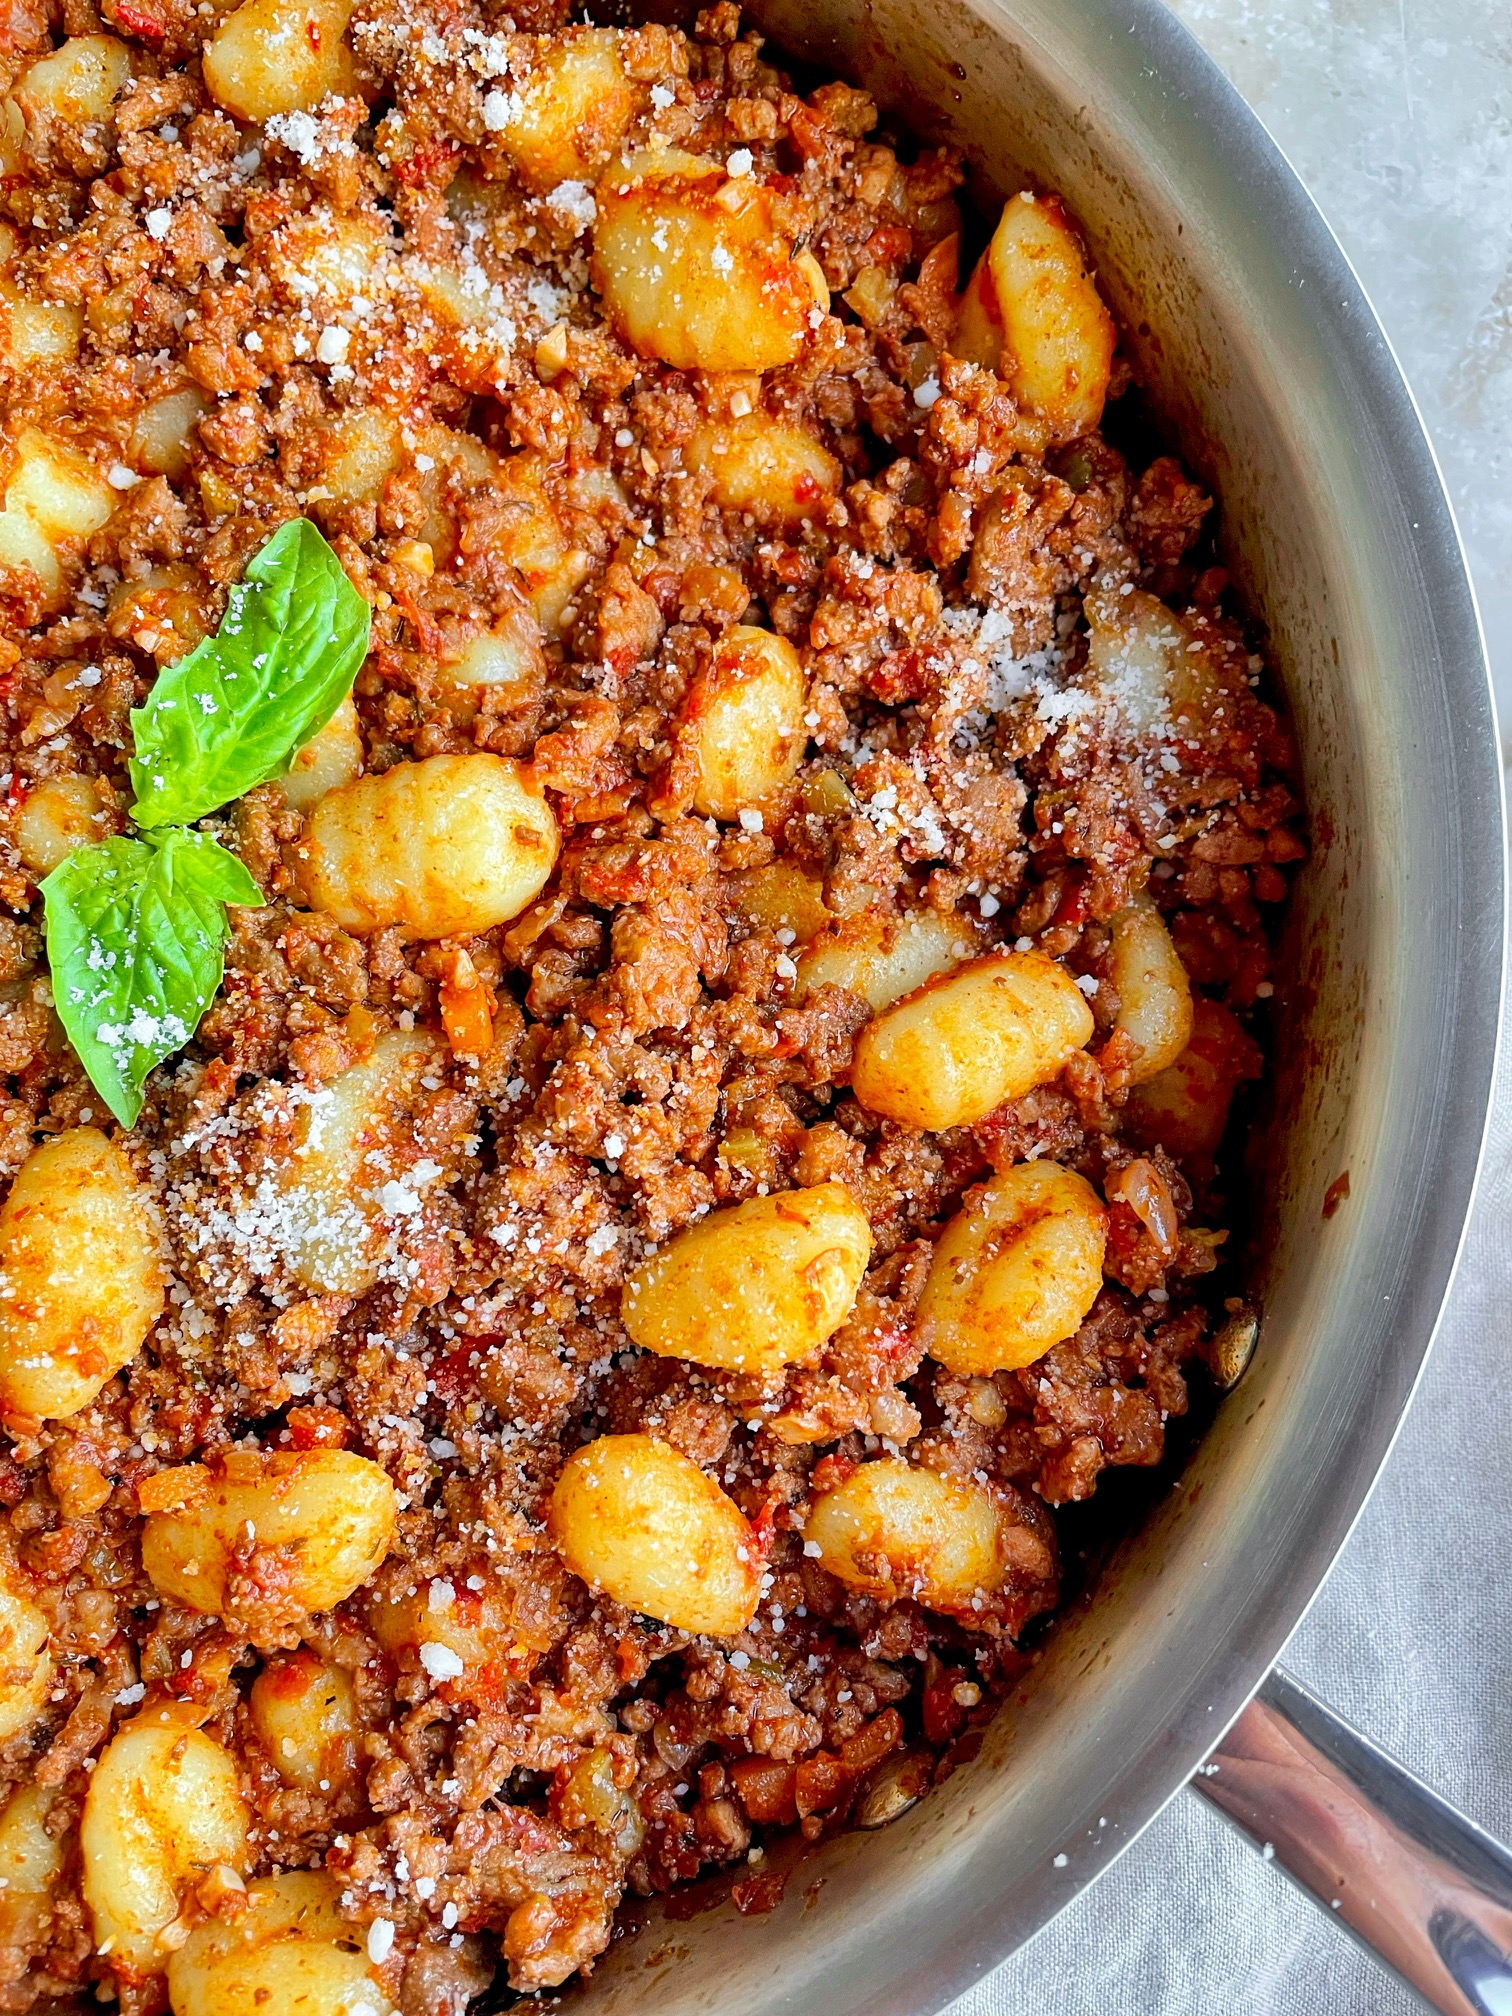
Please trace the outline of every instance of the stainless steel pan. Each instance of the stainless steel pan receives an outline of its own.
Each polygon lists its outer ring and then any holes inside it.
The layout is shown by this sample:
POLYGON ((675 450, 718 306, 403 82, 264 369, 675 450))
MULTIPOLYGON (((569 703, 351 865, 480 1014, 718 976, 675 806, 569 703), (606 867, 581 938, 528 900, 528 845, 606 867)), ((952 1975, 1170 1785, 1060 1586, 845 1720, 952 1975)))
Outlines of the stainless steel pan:
MULTIPOLYGON (((1418 416, 1371 310, 1326 226, 1258 122, 1159 0, 765 0, 756 13, 779 44, 869 86, 914 126, 966 147, 983 200, 1014 190, 1023 171, 1062 191, 1084 225, 1156 406, 1220 497, 1229 559, 1286 684, 1299 730, 1317 849, 1294 899, 1279 1014, 1280 1072, 1264 1187, 1263 1331, 1254 1363, 1179 1478, 1103 1571, 1089 1601, 1060 1624, 1030 1681, 994 1722, 980 1759, 883 1833, 841 1838, 802 1865, 771 1915, 742 1921, 727 1906, 684 1922, 659 1919, 618 1948, 580 1996, 585 2013, 923 2016, 944 2006, 1091 1882, 1204 1761, 1267 1674, 1343 1543, 1388 1450, 1425 1358, 1470 1204, 1491 1082, 1501 987, 1503 852, 1500 770, 1484 656, 1454 526, 1418 416)), ((1279 1845, 1301 1875, 1332 1883, 1338 1847, 1307 1861, 1321 1811, 1376 1853, 1385 1839, 1410 1862, 1424 1833, 1475 1866, 1459 1883, 1468 1933, 1414 1933, 1480 1957, 1477 1890, 1512 1881, 1489 1843, 1479 1863, 1446 1814, 1405 1789, 1385 1822, 1352 1789, 1383 1768, 1275 1682, 1205 1786, 1262 1829, 1313 1771, 1312 1819, 1293 1801, 1279 1845)), ((1429 1988, 1446 2008, 1512 2010, 1493 1993, 1455 2002, 1441 1954, 1429 1988)))

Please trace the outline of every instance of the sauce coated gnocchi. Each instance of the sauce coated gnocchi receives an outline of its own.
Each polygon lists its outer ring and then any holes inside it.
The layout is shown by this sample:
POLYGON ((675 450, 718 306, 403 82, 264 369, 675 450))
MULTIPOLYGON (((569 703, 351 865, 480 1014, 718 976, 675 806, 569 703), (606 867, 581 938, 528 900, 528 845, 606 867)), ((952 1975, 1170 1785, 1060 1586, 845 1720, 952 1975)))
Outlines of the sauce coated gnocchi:
POLYGON ((1071 1055, 1085 1045, 1093 1033, 1093 1018, 1083 995, 1067 971, 1042 953, 1015 952, 982 958, 941 974, 892 1005, 867 1026, 858 1041, 852 1075, 856 1096, 869 1110, 911 1125, 936 1129, 969 1123, 1055 1077, 1071 1055))
POLYGON ((630 1337, 646 1349, 706 1365, 771 1377, 786 1364, 812 1358, 849 1314, 871 1251, 871 1231, 864 1213, 844 1184, 832 1183, 755 1199, 715 1212, 686 1230, 636 1272, 625 1286, 620 1315, 630 1337))
POLYGON ((751 178, 728 178, 707 158, 671 150, 638 156, 624 169, 612 169, 597 187, 592 276, 611 324, 632 350, 678 368, 714 371, 759 371, 790 363, 799 353, 813 321, 821 320, 829 299, 812 255, 793 257, 792 246, 776 228, 769 191, 751 178))
POLYGON ((917 1313, 918 1337, 926 1352, 957 1373, 982 1374, 1023 1367, 1075 1333, 1102 1286, 1107 1211, 1089 1183, 1077 1173, 1047 1160, 1008 1167, 981 1188, 947 1227, 936 1246, 917 1313))
POLYGON ((218 1467, 186 1466, 153 1479, 142 1540, 143 1567, 157 1591, 204 1615, 257 1617, 270 1607, 281 1619, 330 1609, 370 1579, 393 1544, 397 1514, 394 1487, 380 1465, 345 1450, 316 1450, 303 1454, 230 1453, 218 1467), (268 1565, 260 1569, 248 1567, 254 1557, 268 1565))
POLYGON ((950 1480, 897 1458, 885 1458, 860 1465, 842 1484, 816 1498, 805 1532, 822 1565, 849 1586, 891 1602, 909 1596, 931 1609, 972 1617, 998 1591, 1005 1577, 1004 1521, 987 1490, 950 1480))
POLYGON ((164 1308, 164 1279, 159 1253, 161 1235, 153 1204, 123 1152, 94 1127, 78 1127, 33 1149, 17 1175, 0 1214, 0 1404, 12 1412, 52 1419, 71 1417, 90 1402, 109 1378, 134 1357, 164 1308))
POLYGON ((237 1873, 246 1861, 249 1816, 239 1788, 236 1761, 183 1711, 164 1708, 146 1711, 112 1737, 90 1779, 81 1825, 84 1896, 91 1912, 96 1943, 129 1978, 162 1974, 174 1946, 168 1933, 194 1888, 221 1867, 237 1873))
POLYGON ((393 2007, 360 1940, 359 1930, 340 1914, 338 1885, 322 1872, 290 1871, 246 1885, 245 1908, 234 1920, 212 1920, 197 1926, 167 1962, 168 1986, 172 2016, 391 2016, 393 2007))
POLYGON ((687 1456, 651 1436, 635 1434, 605 1436, 577 1451, 564 1468, 551 1499, 549 1530, 565 1561, 584 1581, 628 1607, 686 1631, 728 1637, 742 1631, 753 1615, 760 1592, 760 1550, 753 1530, 732 1500, 687 1456))

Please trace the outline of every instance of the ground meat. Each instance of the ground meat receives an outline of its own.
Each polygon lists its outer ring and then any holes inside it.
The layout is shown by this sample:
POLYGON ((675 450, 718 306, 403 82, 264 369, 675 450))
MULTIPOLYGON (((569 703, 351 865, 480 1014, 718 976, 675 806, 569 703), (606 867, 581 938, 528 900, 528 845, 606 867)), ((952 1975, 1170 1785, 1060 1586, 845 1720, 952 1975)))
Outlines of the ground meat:
MULTIPOLYGON (((167 1301, 140 1352, 71 1417, 0 1420, 0 1569, 44 1622, 53 1671, 0 1745, 0 1837, 31 1787, 58 1865, 44 1892, 0 1894, 0 2010, 168 2007, 165 1982, 100 1950, 81 1886, 80 1810, 112 1734, 165 1706, 231 1752, 248 1814, 245 1879, 325 1870, 334 1908, 403 2016, 458 2016, 500 1970, 515 1990, 555 1989, 605 1950, 620 1902, 745 1862, 776 1827, 843 1827, 885 1766, 943 1775, 965 1730, 1016 1684, 1063 1583, 1055 1508, 1088 1498, 1108 1466, 1158 1464, 1211 1330, 1235 1304, 1223 1141, 1230 1097, 1264 1067, 1255 1012, 1270 994, 1270 922, 1303 847, 1290 738, 1211 559, 1210 500, 1170 455, 1133 468, 1098 427, 1059 433, 957 340, 961 161, 888 128, 865 93, 835 81, 801 94, 725 0, 684 32, 655 22, 606 31, 620 94, 545 164, 529 158, 515 92, 580 46, 564 0, 513 8, 359 0, 329 96, 255 125, 215 101, 212 13, 170 0, 104 0, 131 75, 103 116, 73 123, 25 75, 65 34, 102 31, 92 8, 10 8, 3 37, 5 404, 0 741, 0 1170, 11 1179, 39 1142, 109 1118, 60 1027, 44 947, 38 793, 88 785, 99 839, 130 830, 132 719, 163 669, 215 629, 250 558, 288 517, 314 520, 372 613, 371 649, 353 687, 353 773, 475 751, 527 762, 562 835, 554 873, 518 916, 430 944, 306 908, 307 803, 275 779, 210 820, 267 900, 232 912, 223 983, 192 1039, 152 1074, 136 1126, 114 1132, 161 1230, 167 1301), (1060 961, 1091 1008, 1092 1039, 1029 1091, 938 1133, 868 1111, 850 1089, 857 1042, 882 1000, 862 967, 805 970, 808 952, 925 924, 977 954, 1036 949, 1060 961), (594 289, 601 173, 651 147, 703 158, 732 206, 762 190, 774 244, 813 263, 797 354, 767 371, 663 365, 626 342, 594 289), (637 1267, 716 1208, 839 1184, 871 1228, 865 1276, 820 1348, 767 1377, 636 1348, 620 1300, 637 1267), (575 1450, 607 1433, 653 1437, 698 1467, 748 1522, 762 1593, 746 1630, 714 1639, 631 1609, 570 1571, 546 1524, 552 1489, 575 1450), (1103 1285, 1081 1322, 1036 1358, 963 1374, 925 1357, 916 1319, 942 1227, 1000 1173, 1047 1158, 1087 1180, 1106 1214, 1103 1285), (225 1595, 212 1617, 151 1580, 142 1513, 176 1465, 222 1480, 250 1461, 347 1450, 386 1473, 398 1508, 387 1558, 348 1598, 311 1612, 290 1550, 249 1523, 228 1539, 225 1595), (988 1509, 997 1567, 969 1604, 839 1573, 804 1535, 816 1502, 877 1461, 901 1462, 988 1509), (806 696, 782 782, 732 819, 700 811, 700 695, 739 625, 773 632, 798 654, 806 696), (354 1074, 419 1038, 360 1147, 377 1202, 361 1269, 312 1287, 290 1188, 354 1074), (1195 993, 1190 1028, 1157 1072, 1129 1028, 1119 921, 1152 902, 1195 993), (39 551, 20 462, 39 440, 94 483, 102 508, 39 551), (267 1705, 312 1669, 341 1708, 327 1761, 304 1770, 267 1705), (1158 706, 1129 670, 1168 656, 1158 706)), ((184 1893, 162 1950, 243 1909, 242 1877, 223 1868, 184 1893)), ((1139 401, 1120 356, 1110 422, 1139 401)))

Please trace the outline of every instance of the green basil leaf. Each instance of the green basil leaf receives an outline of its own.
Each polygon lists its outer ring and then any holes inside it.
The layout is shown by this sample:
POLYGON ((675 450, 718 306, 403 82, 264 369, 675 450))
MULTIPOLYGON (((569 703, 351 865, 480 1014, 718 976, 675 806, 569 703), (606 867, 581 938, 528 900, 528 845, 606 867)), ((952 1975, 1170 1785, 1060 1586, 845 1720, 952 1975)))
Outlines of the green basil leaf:
POLYGON ((158 1062, 188 1042, 220 984, 228 927, 225 904, 262 905, 261 891, 242 862, 206 835, 176 830, 144 840, 117 838, 77 849, 42 882, 54 1006, 95 1088, 122 1125, 132 1125, 141 1109, 145 1077, 158 1062))
POLYGON ((370 611, 313 522, 295 518, 281 527, 249 563, 243 580, 231 593, 219 631, 159 675, 144 705, 131 713, 136 752, 129 765, 136 801, 132 816, 141 828, 192 822, 284 771, 295 751, 328 721, 352 685, 369 647, 370 611))

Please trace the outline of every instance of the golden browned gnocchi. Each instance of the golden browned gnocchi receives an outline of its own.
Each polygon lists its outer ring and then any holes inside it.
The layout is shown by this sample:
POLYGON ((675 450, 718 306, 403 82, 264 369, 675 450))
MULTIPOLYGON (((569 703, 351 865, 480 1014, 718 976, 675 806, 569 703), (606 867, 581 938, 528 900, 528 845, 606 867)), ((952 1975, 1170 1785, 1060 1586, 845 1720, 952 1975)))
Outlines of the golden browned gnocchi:
POLYGON ((1010 1166, 973 1193, 937 1242, 916 1317, 916 1334, 926 1353, 959 1374, 978 1375, 1021 1368, 1075 1333, 1101 1289, 1107 1212, 1091 1185, 1080 1174, 1048 1160, 1010 1166))
POLYGON ((360 1941, 360 1933, 339 1910, 340 1886, 322 1871, 290 1870, 246 1885, 245 1909, 232 1918, 211 1919, 195 1927, 166 1962, 171 2016, 391 2016, 393 2007, 360 1941))
POLYGON ((1023 193, 1008 199, 988 249, 976 266, 963 298, 953 347, 957 355, 998 371, 1022 407, 1043 420, 1054 439, 1072 439, 1096 427, 1103 412, 1116 337, 1113 322, 1101 299, 1080 240, 1057 197, 1023 193))
POLYGON ((66 1842, 62 1834, 50 1832, 47 1823, 54 1794, 52 1788, 27 1784, 14 1791, 0 1813, 0 1950, 19 1947, 42 1936, 51 1919, 65 1860, 66 1842))
POLYGON ((729 1637, 748 1625, 759 1598, 762 1567, 754 1532, 734 1502, 687 1456, 649 1435, 606 1435, 580 1449, 566 1464, 552 1495, 548 1529, 564 1561, 584 1581, 629 1608, 686 1631, 729 1637))
POLYGON ((808 739, 804 723, 806 683, 799 655, 786 638, 751 626, 737 625, 722 635, 691 687, 682 713, 680 733, 690 751, 695 778, 692 800, 695 811, 723 821, 734 821, 744 811, 756 811, 794 777, 808 739))
POLYGON ((832 918, 824 899, 821 881, 790 863, 776 863, 746 872, 738 880, 733 891, 734 912, 752 926, 787 935, 783 942, 805 945, 815 938, 832 918))
POLYGON ((614 29, 579 27, 540 42, 535 61, 524 76, 485 101, 484 120, 528 188, 544 194, 568 182, 591 181, 605 165, 638 108, 640 94, 626 74, 619 52, 619 35, 614 29))
POLYGON ((680 1233, 633 1274, 622 1293, 621 1317, 628 1334, 643 1348, 710 1366, 769 1377, 816 1354, 850 1313, 871 1252, 871 1231, 865 1214, 844 1184, 833 1182, 750 1200, 715 1212, 680 1233))
POLYGON ((953 915, 925 909, 892 918, 866 914, 840 920, 812 939, 798 965, 798 987, 801 994, 825 985, 839 986, 862 996, 877 1014, 936 976, 968 960, 979 950, 980 942, 969 925, 953 915))
POLYGON ((13 1412, 52 1420, 76 1414, 135 1355, 164 1308, 164 1280, 159 1255, 160 1233, 152 1200, 121 1150, 94 1127, 78 1127, 33 1149, 17 1175, 0 1215, 0 1405, 13 1412))
POLYGON ((15 97, 25 114, 43 113, 66 124, 81 127, 102 124, 109 116, 113 103, 130 79, 130 58, 124 42, 109 34, 88 34, 70 37, 57 50, 32 65, 15 85, 15 97))
POLYGON ((776 230, 769 191, 753 177, 727 178, 719 163, 671 149, 637 156, 624 168, 611 169, 597 187, 591 275, 612 326, 633 350, 678 368, 723 371, 766 370, 792 362, 829 301, 811 254, 793 258, 791 244, 776 230))
POLYGON ((713 497, 724 509, 749 515, 758 526, 793 527, 812 517, 839 492, 843 471, 812 430, 797 423, 759 410, 726 421, 704 423, 695 430, 684 453, 689 469, 709 475, 713 497))
POLYGON ((301 1453, 230 1452, 214 1469, 194 1464, 159 1474, 144 1487, 143 1567, 157 1591, 205 1615, 222 1616, 272 1603, 292 1616, 330 1609, 370 1579, 393 1544, 397 1515, 395 1488, 380 1465, 346 1450, 319 1449, 301 1453), (266 1592, 255 1575, 241 1584, 241 1565, 254 1549, 279 1564, 266 1592))
POLYGON ((352 1783, 357 1765, 358 1724, 353 1686, 346 1672, 304 1647, 293 1653, 270 1660, 253 1683, 247 1699, 251 1723, 276 1769, 287 1783, 312 1794, 352 1783))
POLYGON ((559 831, 551 807, 525 767, 509 759, 478 753, 406 762, 328 793, 313 807, 299 851, 298 878, 305 901, 350 931, 366 934, 394 925, 413 938, 430 939, 479 933, 515 916, 541 891, 556 859, 559 831))
POLYGON ((90 1779, 80 1829, 84 1895, 92 1917, 96 1945, 129 1980, 163 1973, 174 1942, 165 1936, 195 1887, 221 1868, 237 1873, 246 1865, 249 1816, 240 1791, 235 1760, 198 1726, 196 1710, 174 1706, 150 1709, 118 1731, 106 1747, 90 1779))
POLYGON ((1172 1065, 1185 1049, 1192 1033, 1192 989, 1161 914, 1147 894, 1141 894, 1111 920, 1110 969, 1119 1004, 1116 1026, 1136 1048, 1129 1074, 1131 1083, 1140 1084, 1172 1065))
POLYGON ((110 517, 117 495, 106 478, 80 453, 30 427, 20 433, 11 457, 0 517, 0 566, 30 568, 46 591, 54 594, 63 583, 64 562, 110 517))
POLYGON ((864 1028, 856 1048, 852 1077, 855 1095, 869 1110, 916 1127, 938 1129, 970 1123, 1058 1075, 1070 1056, 1088 1042, 1095 1025, 1085 997, 1067 971, 1044 954, 1031 951, 991 955, 946 972, 895 1003, 864 1028))
POLYGON ((24 864, 39 878, 47 875, 78 847, 109 837, 113 825, 98 782, 88 775, 77 773, 44 781, 28 793, 16 817, 14 830, 17 850, 24 864))
POLYGON ((47 1618, 29 1593, 25 1571, 16 1564, 0 1561, 0 1743, 32 1726, 46 1704, 55 1668, 50 1651, 47 1618))
POLYGON ((351 11, 351 0, 246 0, 223 20, 202 54, 205 83, 218 104, 241 120, 261 122, 277 115, 308 111, 350 80, 352 59, 343 41, 351 11))
POLYGON ((860 1465, 840 1486, 816 1496, 805 1530, 806 1540, 817 1548, 821 1564, 849 1586, 888 1600, 910 1597, 930 1609, 970 1617, 1002 1586, 1007 1567, 1002 1537, 1007 1524, 986 1489, 952 1480, 898 1458, 888 1457, 860 1465))

